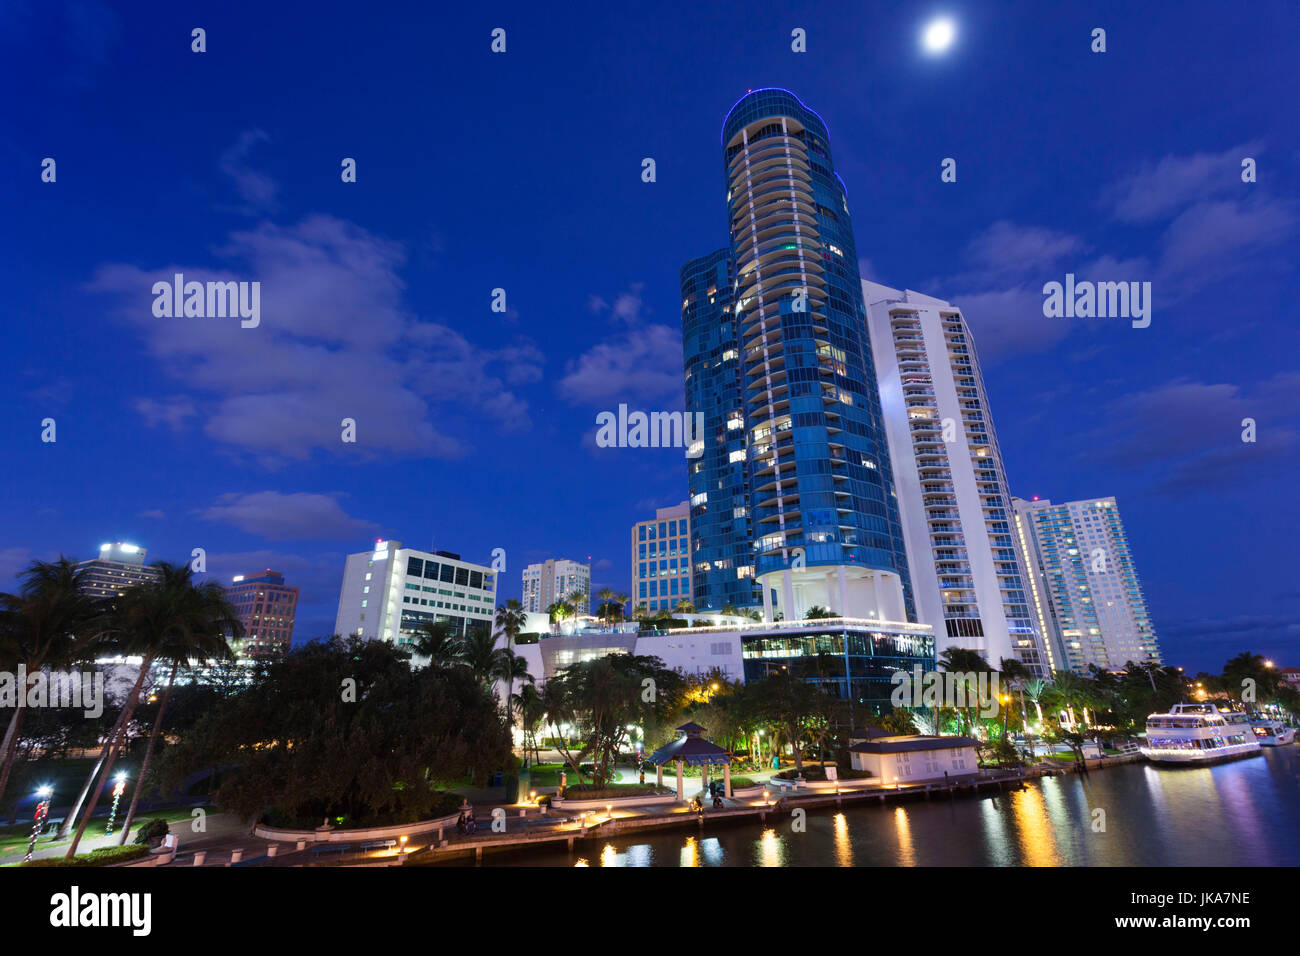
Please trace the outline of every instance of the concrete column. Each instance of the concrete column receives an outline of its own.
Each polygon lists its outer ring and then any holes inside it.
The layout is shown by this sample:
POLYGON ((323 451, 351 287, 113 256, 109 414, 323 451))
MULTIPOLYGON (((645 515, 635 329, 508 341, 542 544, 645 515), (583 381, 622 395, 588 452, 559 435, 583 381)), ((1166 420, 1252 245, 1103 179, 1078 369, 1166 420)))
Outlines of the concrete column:
POLYGON ((761 587, 764 613, 764 618, 766 622, 771 622, 773 618, 773 609, 771 597, 771 589, 768 583, 764 582, 761 587))
POLYGON ((841 565, 837 567, 839 606, 836 610, 841 617, 848 617, 846 579, 844 566, 841 565))
POLYGON ((656 782, 658 787, 663 788, 663 765, 658 763, 656 773, 656 782))
POLYGON ((684 801, 683 763, 679 759, 676 763, 677 785, 677 796, 679 801, 684 801))
POLYGON ((790 570, 787 569, 782 572, 783 588, 783 603, 782 612, 785 620, 787 621, 795 619, 794 602, 792 580, 790 570))
POLYGON ((732 798, 732 789, 730 769, 729 763, 724 765, 724 776, 725 798, 732 798))

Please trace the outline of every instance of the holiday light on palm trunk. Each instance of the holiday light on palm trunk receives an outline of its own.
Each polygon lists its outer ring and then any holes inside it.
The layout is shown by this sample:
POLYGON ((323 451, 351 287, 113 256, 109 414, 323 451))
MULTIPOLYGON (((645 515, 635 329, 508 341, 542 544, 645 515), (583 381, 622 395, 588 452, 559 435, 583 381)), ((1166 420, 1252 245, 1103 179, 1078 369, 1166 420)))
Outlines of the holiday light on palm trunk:
POLYGON ((110 835, 112 832, 116 814, 119 802, 125 788, 125 773, 118 773, 113 791, 113 801, 105 833, 110 835))
POLYGON ((31 862, 37 838, 48 815, 52 792, 52 788, 45 786, 37 790, 37 795, 43 798, 37 807, 34 818, 33 828, 24 862, 31 862))

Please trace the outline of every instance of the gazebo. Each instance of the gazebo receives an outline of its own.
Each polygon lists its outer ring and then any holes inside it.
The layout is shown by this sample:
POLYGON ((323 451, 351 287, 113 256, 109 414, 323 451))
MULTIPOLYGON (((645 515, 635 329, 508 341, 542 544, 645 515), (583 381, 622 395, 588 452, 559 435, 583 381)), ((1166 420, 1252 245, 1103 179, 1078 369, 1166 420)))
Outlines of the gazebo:
POLYGON ((707 785, 708 766, 720 765, 724 766, 724 778, 725 796, 731 798, 730 756, 725 749, 703 738, 705 728, 692 721, 675 728, 682 733, 681 737, 656 751, 646 759, 657 766, 657 785, 663 787, 663 768, 666 763, 676 763, 678 800, 684 801, 683 765, 702 766, 702 785, 707 785))

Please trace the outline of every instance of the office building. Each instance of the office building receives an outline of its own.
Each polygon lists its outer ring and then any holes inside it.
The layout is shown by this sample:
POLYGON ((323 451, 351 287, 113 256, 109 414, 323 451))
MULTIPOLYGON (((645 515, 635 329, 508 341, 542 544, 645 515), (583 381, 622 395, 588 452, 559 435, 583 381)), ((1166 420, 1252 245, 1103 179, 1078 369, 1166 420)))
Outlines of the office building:
POLYGON ((683 614, 689 626, 658 630, 584 631, 540 640, 514 649, 526 660, 539 685, 573 664, 618 653, 658 657, 670 668, 698 678, 715 670, 740 683, 789 672, 852 704, 856 721, 892 711, 893 675, 899 671, 910 673, 917 667, 932 672, 935 660, 932 628, 921 624, 828 620, 755 622, 733 618, 721 626, 715 613, 705 615, 683 614))
POLYGON ((1049 499, 1013 500, 1017 537, 1041 631, 1047 636, 1057 668, 1085 675, 1090 664, 1107 671, 1121 671, 1129 661, 1161 663, 1160 651, 1114 497, 1053 504, 1049 499))
POLYGON ((92 597, 101 598, 116 596, 135 585, 158 581, 161 577, 158 569, 145 565, 146 549, 127 543, 118 542, 101 544, 97 558, 77 563, 77 568, 82 571, 81 590, 92 597))
POLYGON ((862 288, 900 510, 918 619, 934 627, 938 653, 952 646, 978 652, 996 669, 1003 659, 1017 659, 1042 678, 1049 675, 1050 665, 1027 600, 1024 574, 1014 542, 1009 491, 983 379, 968 325, 959 308, 941 299, 864 281, 862 288))
POLYGON ((227 598, 236 610, 244 629, 241 654, 249 658, 262 659, 284 656, 291 647, 299 589, 285 584, 283 576, 278 572, 268 569, 261 572, 235 576, 231 585, 225 589, 227 598))
POLYGON ((690 544, 691 534, 689 503, 683 501, 678 506, 656 509, 655 518, 635 523, 631 531, 632 609, 642 608, 652 614, 662 610, 672 610, 683 600, 693 605, 690 544))
POLYGON ((543 562, 528 565, 522 572, 522 602, 525 611, 536 613, 547 613, 547 609, 556 601, 567 601, 576 593, 582 595, 576 606, 576 613, 581 616, 590 614, 591 598, 590 591, 591 581, 590 564, 564 559, 548 559, 543 562))
POLYGON ((849 618, 899 622, 915 620, 905 548, 876 385, 846 191, 834 168, 827 130, 821 118, 787 90, 761 88, 741 97, 724 119, 721 139, 728 219, 728 247, 686 264, 682 271, 684 366, 687 414, 704 414, 702 457, 688 460, 695 593, 702 607, 753 602, 753 581, 766 619, 798 620, 815 605, 849 618))
POLYGON ((491 632, 496 603, 496 575, 491 568, 462 560, 459 555, 445 551, 428 552, 403 548, 400 542, 379 540, 371 550, 347 556, 335 630, 340 635, 356 634, 367 639, 380 639, 401 644, 409 643, 424 621, 449 621, 460 635, 491 632))

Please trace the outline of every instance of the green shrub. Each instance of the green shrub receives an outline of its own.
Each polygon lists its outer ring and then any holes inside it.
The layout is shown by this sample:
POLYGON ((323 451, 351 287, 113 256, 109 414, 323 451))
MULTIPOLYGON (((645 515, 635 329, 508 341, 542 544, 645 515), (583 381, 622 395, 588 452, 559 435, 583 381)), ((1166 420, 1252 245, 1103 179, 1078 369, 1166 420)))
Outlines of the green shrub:
POLYGON ((79 854, 71 860, 60 857, 33 860, 22 865, 30 867, 87 867, 104 866, 121 863, 149 855, 149 848, 144 845, 128 845, 101 848, 86 854, 79 854))
POLYGON ((161 841, 169 832, 168 822, 161 818, 155 818, 146 822, 139 830, 133 844, 147 844, 153 841, 161 841))

